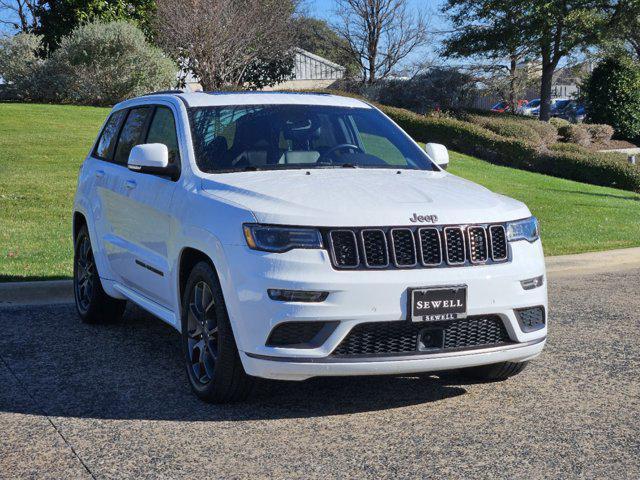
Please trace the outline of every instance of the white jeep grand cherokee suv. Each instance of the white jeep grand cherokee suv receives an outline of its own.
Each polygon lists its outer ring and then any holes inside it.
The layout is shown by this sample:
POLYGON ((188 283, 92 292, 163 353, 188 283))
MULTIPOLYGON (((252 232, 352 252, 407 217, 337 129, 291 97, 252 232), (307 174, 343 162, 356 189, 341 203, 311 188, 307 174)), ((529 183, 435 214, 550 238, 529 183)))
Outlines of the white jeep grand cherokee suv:
POLYGON ((300 381, 315 376, 399 374, 451 370, 488 380, 504 379, 521 371, 527 361, 542 352, 546 337, 547 303, 545 269, 537 222, 525 205, 445 172, 449 154, 442 145, 428 144, 425 151, 379 110, 359 100, 320 94, 262 93, 164 93, 129 100, 115 106, 80 171, 73 216, 75 297, 80 318, 87 323, 119 318, 128 299, 180 331, 186 369, 193 391, 205 401, 222 402, 244 398, 254 377, 300 381))

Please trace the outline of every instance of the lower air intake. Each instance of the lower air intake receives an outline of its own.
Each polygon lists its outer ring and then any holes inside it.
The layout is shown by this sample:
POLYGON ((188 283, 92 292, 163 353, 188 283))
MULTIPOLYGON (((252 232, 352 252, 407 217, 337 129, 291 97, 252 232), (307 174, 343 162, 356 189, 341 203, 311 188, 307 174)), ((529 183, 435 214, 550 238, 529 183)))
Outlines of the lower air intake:
POLYGON ((443 352, 461 349, 473 349, 512 343, 500 317, 494 316, 476 316, 458 320, 428 324, 429 323, 413 323, 405 321, 363 323, 355 326, 333 352, 332 355, 338 357, 365 356, 385 356, 419 354, 443 352), (424 349, 425 337, 429 337, 428 350, 424 349), (434 338, 439 342, 434 344, 434 338))

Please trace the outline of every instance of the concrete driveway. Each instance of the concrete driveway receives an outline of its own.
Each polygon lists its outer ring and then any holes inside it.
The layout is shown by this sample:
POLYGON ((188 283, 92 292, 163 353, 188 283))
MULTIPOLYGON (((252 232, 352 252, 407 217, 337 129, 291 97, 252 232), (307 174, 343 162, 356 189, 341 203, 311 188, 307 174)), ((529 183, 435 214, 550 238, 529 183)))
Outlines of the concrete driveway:
POLYGON ((312 380, 302 383, 262 383, 248 404, 218 407, 201 403, 190 394, 182 368, 177 333, 138 309, 130 309, 123 323, 107 326, 80 325, 72 306, 1 307, 0 312, 0 478, 266 478, 640 478, 640 270, 627 270, 613 274, 559 275, 550 280, 551 313, 550 336, 546 350, 522 375, 500 384, 471 384, 459 379, 440 379, 435 376, 312 380))

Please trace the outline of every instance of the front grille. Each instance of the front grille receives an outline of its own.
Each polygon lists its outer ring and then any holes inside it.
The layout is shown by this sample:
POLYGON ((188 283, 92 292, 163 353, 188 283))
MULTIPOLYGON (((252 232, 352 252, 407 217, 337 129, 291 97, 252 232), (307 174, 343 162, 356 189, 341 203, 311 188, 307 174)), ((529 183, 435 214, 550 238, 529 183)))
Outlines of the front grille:
POLYGON ((465 226, 400 227, 323 229, 323 236, 331 254, 333 266, 338 269, 396 269, 433 268, 449 266, 466 266, 504 262, 509 260, 509 248, 504 225, 471 225, 465 226))
POLYGON ((517 318, 522 330, 525 332, 529 332, 541 329, 545 326, 546 322, 545 317, 545 309, 541 306, 521 309, 515 311, 517 318))
POLYGON ((434 323, 413 323, 406 321, 380 322, 363 323, 355 326, 333 352, 333 356, 341 357, 352 356, 385 356, 435 353, 463 349, 473 349, 512 343, 500 317, 493 315, 491 316, 480 316, 451 321, 434 323), (423 340, 428 337, 429 343, 423 340), (437 343, 433 343, 433 339, 437 339, 437 343))

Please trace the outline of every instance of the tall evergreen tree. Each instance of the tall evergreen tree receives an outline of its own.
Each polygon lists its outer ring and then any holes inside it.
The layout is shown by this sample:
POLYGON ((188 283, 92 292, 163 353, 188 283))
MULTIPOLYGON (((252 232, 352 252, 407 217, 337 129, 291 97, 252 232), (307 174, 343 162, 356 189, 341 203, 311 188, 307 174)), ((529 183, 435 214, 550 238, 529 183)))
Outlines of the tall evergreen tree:
POLYGON ((481 56, 494 59, 508 54, 513 47, 540 62, 542 70, 540 86, 540 120, 550 119, 550 110, 553 75, 561 60, 577 50, 598 44, 613 34, 627 2, 636 0, 448 0, 442 11, 451 15, 455 30, 446 41, 445 52, 450 55, 467 56, 481 56))

